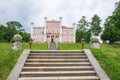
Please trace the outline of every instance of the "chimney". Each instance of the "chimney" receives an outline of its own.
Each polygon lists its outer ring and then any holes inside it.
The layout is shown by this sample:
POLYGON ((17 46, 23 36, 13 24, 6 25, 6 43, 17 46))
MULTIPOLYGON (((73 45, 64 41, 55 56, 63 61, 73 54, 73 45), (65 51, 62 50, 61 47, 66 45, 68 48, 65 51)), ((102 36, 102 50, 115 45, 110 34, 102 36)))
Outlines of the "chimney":
POLYGON ((31 25, 34 25, 33 21, 32 23, 31 21, 31 25))
POLYGON ((74 28, 76 24, 74 23, 72 25, 74 28))
POLYGON ((47 17, 44 17, 44 20, 47 21, 47 17))
POLYGON ((61 27, 62 23, 62 17, 59 17, 60 25, 61 27))
POLYGON ((60 22, 62 19, 62 17, 59 17, 60 22))

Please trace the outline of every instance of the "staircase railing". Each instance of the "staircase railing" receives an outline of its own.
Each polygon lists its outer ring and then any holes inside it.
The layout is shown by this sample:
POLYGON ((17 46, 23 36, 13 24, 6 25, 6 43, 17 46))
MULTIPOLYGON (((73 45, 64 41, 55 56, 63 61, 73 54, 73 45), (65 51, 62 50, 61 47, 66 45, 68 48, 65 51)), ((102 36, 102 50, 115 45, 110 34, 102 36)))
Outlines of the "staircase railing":
POLYGON ((56 51, 58 48, 58 42, 54 42, 56 43, 56 51))
POLYGON ((48 42, 48 50, 50 47, 50 42, 48 42))

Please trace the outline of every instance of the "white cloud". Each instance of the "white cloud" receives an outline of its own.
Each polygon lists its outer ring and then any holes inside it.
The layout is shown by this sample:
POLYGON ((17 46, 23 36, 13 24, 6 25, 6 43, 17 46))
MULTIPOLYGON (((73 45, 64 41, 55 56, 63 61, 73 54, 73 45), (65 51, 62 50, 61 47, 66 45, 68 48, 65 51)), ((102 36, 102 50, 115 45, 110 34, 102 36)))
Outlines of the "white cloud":
POLYGON ((81 17, 82 16, 86 16, 88 21, 90 21, 92 16, 95 14, 98 14, 101 18, 103 20, 102 24, 106 18, 111 15, 114 10, 115 1, 116 2, 120 0, 0 0, 0 23, 5 24, 7 21, 14 20, 20 21, 24 26, 24 27, 29 33, 30 29, 30 22, 34 22, 37 25, 43 26, 44 24, 44 18, 45 16, 49 18, 47 19, 53 19, 58 20, 60 16, 63 17, 63 25, 66 25, 71 26, 73 22, 77 23, 77 21, 79 21, 81 17))

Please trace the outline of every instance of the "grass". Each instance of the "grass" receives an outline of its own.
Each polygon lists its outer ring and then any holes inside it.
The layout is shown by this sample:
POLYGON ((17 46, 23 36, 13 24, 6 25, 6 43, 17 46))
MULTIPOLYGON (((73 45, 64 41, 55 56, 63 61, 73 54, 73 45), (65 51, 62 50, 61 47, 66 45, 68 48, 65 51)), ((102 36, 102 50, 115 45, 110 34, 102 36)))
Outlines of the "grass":
MULTIPOLYGON (((90 49, 97 60, 100 64, 101 66, 105 71, 111 79, 112 80, 120 80, 120 44, 111 44, 113 45, 105 44, 101 44, 101 48, 99 49, 92 49, 90 48, 90 44, 85 44, 85 48, 88 49, 90 49)), ((80 45, 82 44, 76 43, 78 44, 72 43, 74 44, 62 43, 64 44, 59 44, 59 45, 58 49, 61 50, 80 50, 82 46, 80 45)))
MULTIPOLYGON (((82 48, 81 44, 79 43, 61 43, 59 44, 58 45, 58 50, 81 50, 82 48)), ((87 43, 84 47, 87 49, 91 48, 90 47, 89 43, 88 45, 87 43)))
MULTIPOLYGON (((29 47, 28 43, 23 43, 23 45, 21 46, 23 46, 21 50, 15 51, 17 50, 12 50, 11 48, 11 44, 9 43, 0 43, 0 80, 6 80, 6 79, 8 76, 10 72, 14 66, 18 59, 18 58, 23 51, 25 49, 29 49, 29 47)), ((32 45, 32 49, 35 50, 33 49, 43 50, 47 50, 48 48, 47 47, 47 43, 40 43, 42 44, 38 43, 39 44, 35 43, 32 45)))
MULTIPOLYGON (((120 80, 120 44, 111 44, 113 45, 105 44, 101 44, 101 49, 92 49, 90 48, 90 44, 85 44, 85 48, 91 50, 93 54, 96 58, 100 64, 101 66, 105 71, 111 79, 112 80, 120 80)), ((11 44, 9 43, 0 43, 0 80, 6 80, 7 77, 17 61, 18 58, 23 51, 25 49, 29 49, 29 47, 28 43, 23 43, 23 46, 21 50, 15 51, 17 50, 12 50, 11 48, 11 44)), ((82 47, 81 44, 77 43, 61 43, 63 44, 58 44, 58 49, 61 50, 81 50, 82 47)), ((32 45, 32 49, 34 50, 38 49, 36 50, 45 50, 49 49, 47 47, 47 43, 35 43, 32 45)))
POLYGON ((100 50, 92 49, 91 50, 96 58, 100 64, 101 66, 105 71, 111 79, 112 80, 120 80, 120 44, 106 45, 108 44, 104 45, 106 44, 102 44, 101 47, 101 49, 100 50))

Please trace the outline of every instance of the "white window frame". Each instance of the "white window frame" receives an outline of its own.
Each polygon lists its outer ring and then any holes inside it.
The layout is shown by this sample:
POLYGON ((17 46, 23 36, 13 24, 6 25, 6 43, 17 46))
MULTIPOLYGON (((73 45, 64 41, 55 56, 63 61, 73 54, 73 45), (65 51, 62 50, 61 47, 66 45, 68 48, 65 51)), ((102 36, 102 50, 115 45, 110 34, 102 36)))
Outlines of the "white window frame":
POLYGON ((38 30, 35 29, 34 32, 34 34, 38 34, 38 30))
POLYGON ((73 34, 73 30, 69 30, 68 33, 69 34, 73 34))
POLYGON ((44 41, 43 38, 40 38, 40 41, 43 42, 44 41))
POLYGON ((62 33, 65 34, 68 32, 65 30, 63 30, 62 33))

